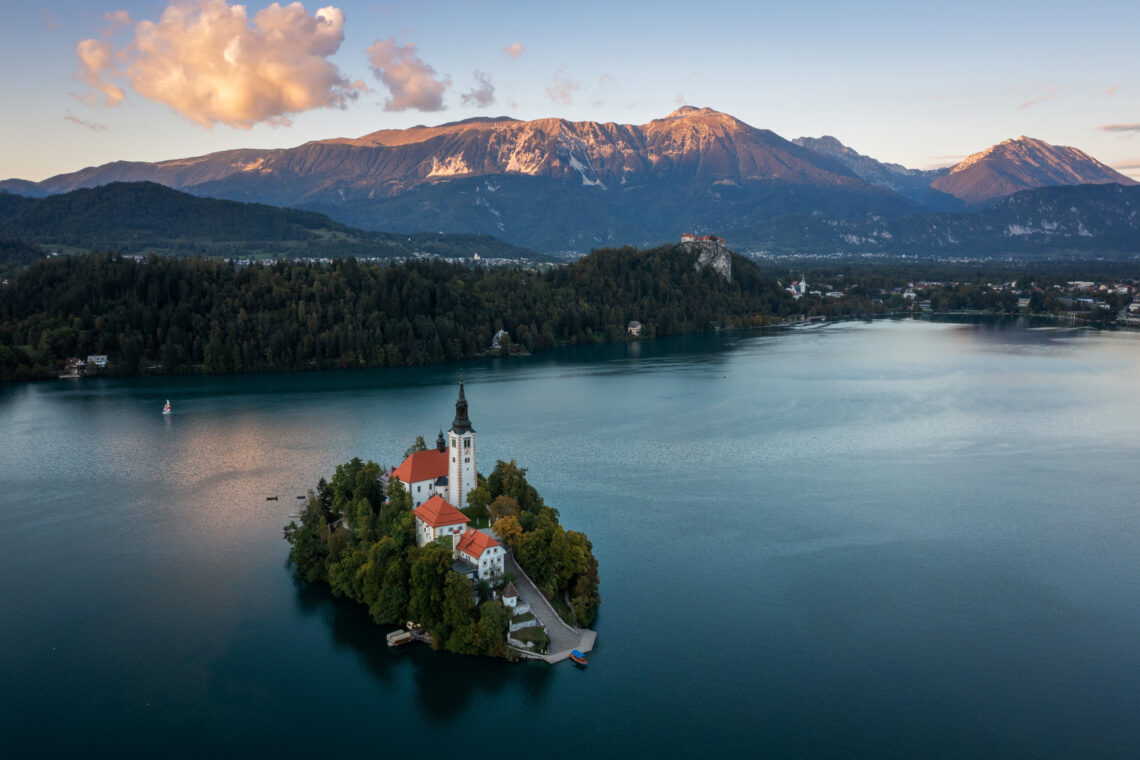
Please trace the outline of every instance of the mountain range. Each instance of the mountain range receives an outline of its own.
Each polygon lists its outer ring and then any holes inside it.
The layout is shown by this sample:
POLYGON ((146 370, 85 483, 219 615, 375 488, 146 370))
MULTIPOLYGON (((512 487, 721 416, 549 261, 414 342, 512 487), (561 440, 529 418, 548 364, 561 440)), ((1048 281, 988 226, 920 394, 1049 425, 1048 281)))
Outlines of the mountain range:
POLYGON ((786 139, 713 109, 686 107, 643 125, 541 119, 479 118, 432 127, 377 131, 362 137, 314 141, 290 149, 230 151, 154 163, 117 162, 33 182, 7 179, 0 188, 25 195, 54 194, 116 182, 150 181, 201 196, 312 210, 364 230, 490 234, 514 244, 548 252, 581 251, 602 245, 651 243, 674 239, 684 231, 730 233, 738 244, 757 245, 800 220, 852 229, 930 214, 979 211, 1021 191, 1053 186, 1136 183, 1080 151, 1025 137, 1000 143, 944 170, 914 170, 862 155, 831 137, 786 139))

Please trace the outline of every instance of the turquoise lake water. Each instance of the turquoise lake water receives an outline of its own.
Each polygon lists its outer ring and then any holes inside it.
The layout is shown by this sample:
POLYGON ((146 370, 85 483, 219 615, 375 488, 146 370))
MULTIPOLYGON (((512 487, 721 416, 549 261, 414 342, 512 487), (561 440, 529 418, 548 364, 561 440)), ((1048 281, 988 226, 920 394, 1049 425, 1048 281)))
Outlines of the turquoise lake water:
POLYGON ((393 464, 417 433, 430 440, 452 420, 459 367, 226 377, 67 381, 0 387, 0 746, 7 757, 267 756, 278 757, 599 757, 1136 758, 1140 746, 1140 335, 1004 323, 958 324, 907 321, 672 339, 547 352, 525 360, 467 362, 462 368, 484 473, 500 458, 516 458, 567 527, 588 532, 600 563, 603 603, 590 667, 507 664, 408 647, 390 652, 364 610, 292 578, 281 533, 306 489, 353 455, 393 464), (176 415, 159 414, 168 397, 176 415))

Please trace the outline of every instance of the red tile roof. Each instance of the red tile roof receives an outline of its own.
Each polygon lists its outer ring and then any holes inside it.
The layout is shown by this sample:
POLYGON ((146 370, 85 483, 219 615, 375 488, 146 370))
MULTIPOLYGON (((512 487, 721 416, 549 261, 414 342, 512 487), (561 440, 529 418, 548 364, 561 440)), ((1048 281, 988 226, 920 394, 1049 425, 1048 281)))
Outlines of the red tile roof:
POLYGON ((441 452, 433 448, 428 450, 413 453, 406 458, 402 464, 393 471, 392 475, 399 478, 404 484, 415 483, 448 475, 448 450, 441 452))
POLYGON ((499 546, 499 543, 489 535, 481 531, 472 529, 468 529, 461 537, 456 547, 459 551, 464 553, 473 558, 478 559, 487 549, 499 546))
POLYGON ((458 524, 466 524, 469 519, 456 508, 438 495, 433 495, 430 499, 415 509, 413 514, 428 525, 434 528, 438 528, 458 524))

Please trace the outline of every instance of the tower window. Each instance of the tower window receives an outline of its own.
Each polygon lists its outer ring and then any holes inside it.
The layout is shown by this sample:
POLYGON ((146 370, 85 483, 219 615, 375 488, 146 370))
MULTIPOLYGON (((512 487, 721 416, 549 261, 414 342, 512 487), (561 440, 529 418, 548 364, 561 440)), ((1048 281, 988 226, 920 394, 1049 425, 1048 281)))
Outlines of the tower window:
POLYGON ((464 447, 463 445, 464 449, 470 449, 471 445, 471 439, 467 438, 463 441, 464 447))

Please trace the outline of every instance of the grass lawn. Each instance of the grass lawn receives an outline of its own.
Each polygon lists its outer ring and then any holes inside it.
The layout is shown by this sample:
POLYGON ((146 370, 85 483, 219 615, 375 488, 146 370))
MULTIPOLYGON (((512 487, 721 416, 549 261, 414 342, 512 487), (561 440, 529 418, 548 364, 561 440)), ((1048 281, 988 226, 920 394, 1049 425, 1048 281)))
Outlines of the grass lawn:
POLYGON ((511 637, 524 643, 529 642, 534 642, 534 650, 540 653, 547 653, 551 638, 539 627, 533 627, 511 633, 511 637))

